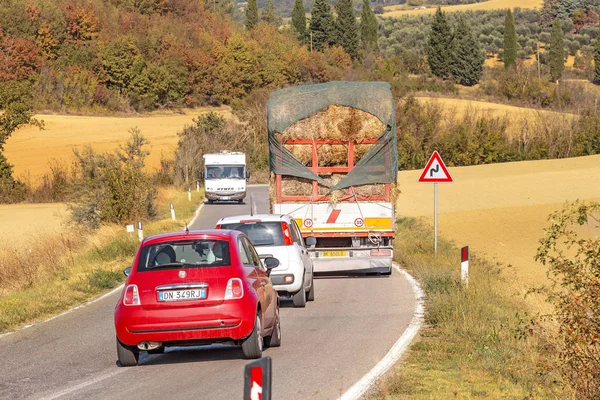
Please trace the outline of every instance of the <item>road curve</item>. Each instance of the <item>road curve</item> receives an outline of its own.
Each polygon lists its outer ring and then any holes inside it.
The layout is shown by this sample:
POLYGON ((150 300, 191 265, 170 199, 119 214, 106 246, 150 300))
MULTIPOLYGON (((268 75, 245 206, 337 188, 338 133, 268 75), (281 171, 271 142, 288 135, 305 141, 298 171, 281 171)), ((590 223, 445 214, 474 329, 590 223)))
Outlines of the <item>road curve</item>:
MULTIPOLYGON (((246 363, 239 348, 226 345, 185 348, 171 348, 161 355, 142 355, 139 367, 119 368, 116 363, 115 335, 112 318, 114 306, 120 294, 115 293, 94 303, 57 318, 0 338, 0 351, 2 362, 0 369, 0 398, 15 399, 109 399, 115 398, 180 399, 241 399, 243 391, 243 371, 246 363)), ((316 279, 316 300, 303 309, 295 309, 284 303, 282 310, 282 347, 264 351, 273 359, 273 399, 335 399, 371 370, 387 353, 411 322, 415 305, 414 292, 403 275, 394 271, 391 277, 333 278, 316 279)), ((249 198, 246 205, 204 205, 191 229, 212 228, 221 216, 249 213, 251 205, 249 198)), ((267 188, 263 186, 250 186, 249 191, 254 200, 256 212, 268 212, 267 188)))

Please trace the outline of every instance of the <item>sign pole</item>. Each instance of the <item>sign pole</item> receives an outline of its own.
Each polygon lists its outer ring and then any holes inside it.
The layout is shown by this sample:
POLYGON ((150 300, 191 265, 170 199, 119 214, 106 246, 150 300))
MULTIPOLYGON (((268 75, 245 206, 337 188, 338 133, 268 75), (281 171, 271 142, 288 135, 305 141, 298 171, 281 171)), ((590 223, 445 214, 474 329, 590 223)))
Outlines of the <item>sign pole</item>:
POLYGON ((452 183, 453 179, 450 174, 441 157, 437 151, 434 151, 422 172, 418 181, 422 183, 434 183, 434 257, 437 258, 438 239, 437 235, 438 231, 438 183, 452 183))
POLYGON ((438 182, 434 183, 434 254, 436 258, 437 256, 437 246, 438 242, 437 238, 438 226, 438 182))

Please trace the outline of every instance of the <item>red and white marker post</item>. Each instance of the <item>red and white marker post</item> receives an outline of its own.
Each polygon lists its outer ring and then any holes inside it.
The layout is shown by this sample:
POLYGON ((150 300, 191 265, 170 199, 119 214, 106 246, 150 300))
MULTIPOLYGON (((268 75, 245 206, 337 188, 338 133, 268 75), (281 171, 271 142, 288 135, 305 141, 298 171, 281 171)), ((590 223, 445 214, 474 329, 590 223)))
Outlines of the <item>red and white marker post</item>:
POLYGON ((271 400, 271 358, 267 356, 250 363, 245 366, 244 398, 244 400, 271 400))
POLYGON ((434 252, 437 257, 437 229, 438 223, 437 219, 438 201, 437 202, 438 196, 437 183, 452 183, 453 179, 450 174, 441 157, 437 151, 434 151, 423 171, 419 179, 419 182, 424 183, 434 183, 434 252))
POLYGON ((466 286, 468 286, 469 260, 469 248, 470 247, 466 246, 461 248, 461 277, 462 283, 466 286))

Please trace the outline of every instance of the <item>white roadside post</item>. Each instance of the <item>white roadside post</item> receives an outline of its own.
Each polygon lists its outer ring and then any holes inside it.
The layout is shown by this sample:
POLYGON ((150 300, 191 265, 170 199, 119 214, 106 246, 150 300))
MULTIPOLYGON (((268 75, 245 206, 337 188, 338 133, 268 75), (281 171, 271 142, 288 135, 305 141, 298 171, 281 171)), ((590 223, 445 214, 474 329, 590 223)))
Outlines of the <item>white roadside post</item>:
POLYGON ((461 248, 461 280, 465 287, 469 286, 468 285, 469 263, 469 253, 468 246, 466 246, 461 248))
POLYGON ((196 183, 196 192, 199 192, 200 190, 200 183, 198 180, 196 183))
POLYGON ((188 201, 191 201, 191 186, 189 186, 188 189, 188 201))
POLYGON ((175 210, 174 207, 173 203, 170 203, 170 207, 172 220, 176 220, 175 210))
POLYGON ((437 247, 438 242, 437 238, 438 224, 438 183, 452 183, 453 179, 450 174, 441 157, 437 151, 434 151, 426 165, 418 181, 422 183, 434 183, 434 253, 437 257, 437 247))
POLYGON ((135 230, 135 226, 132 224, 126 226, 126 229, 129 234, 130 239, 132 239, 133 234, 135 230))
POLYGON ((144 236, 143 232, 142 223, 140 220, 138 223, 138 236, 140 243, 143 240, 144 236))

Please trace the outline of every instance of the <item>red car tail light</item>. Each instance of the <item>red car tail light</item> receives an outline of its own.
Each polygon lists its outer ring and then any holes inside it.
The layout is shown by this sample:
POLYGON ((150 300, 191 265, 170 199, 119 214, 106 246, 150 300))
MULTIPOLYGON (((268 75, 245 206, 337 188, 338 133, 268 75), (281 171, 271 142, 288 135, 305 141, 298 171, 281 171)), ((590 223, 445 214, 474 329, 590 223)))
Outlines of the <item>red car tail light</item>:
POLYGON ((391 256, 392 254, 392 253, 391 249, 371 249, 370 254, 372 256, 391 256))
POLYGON ((140 301, 139 292, 137 286, 138 285, 128 285, 125 290, 125 294, 123 298, 123 304, 127 306, 141 305, 140 301))
POLYGON ((217 229, 221 229, 221 225, 219 224, 217 224, 215 228, 215 229, 219 230, 217 229))
POLYGON ((282 222, 282 229, 284 241, 284 245, 292 245, 293 243, 292 237, 291 236, 291 232, 287 223, 286 222, 282 222))
POLYGON ((242 281, 238 278, 232 278, 228 281, 225 293, 224 300, 237 299, 242 298, 244 294, 242 281))

